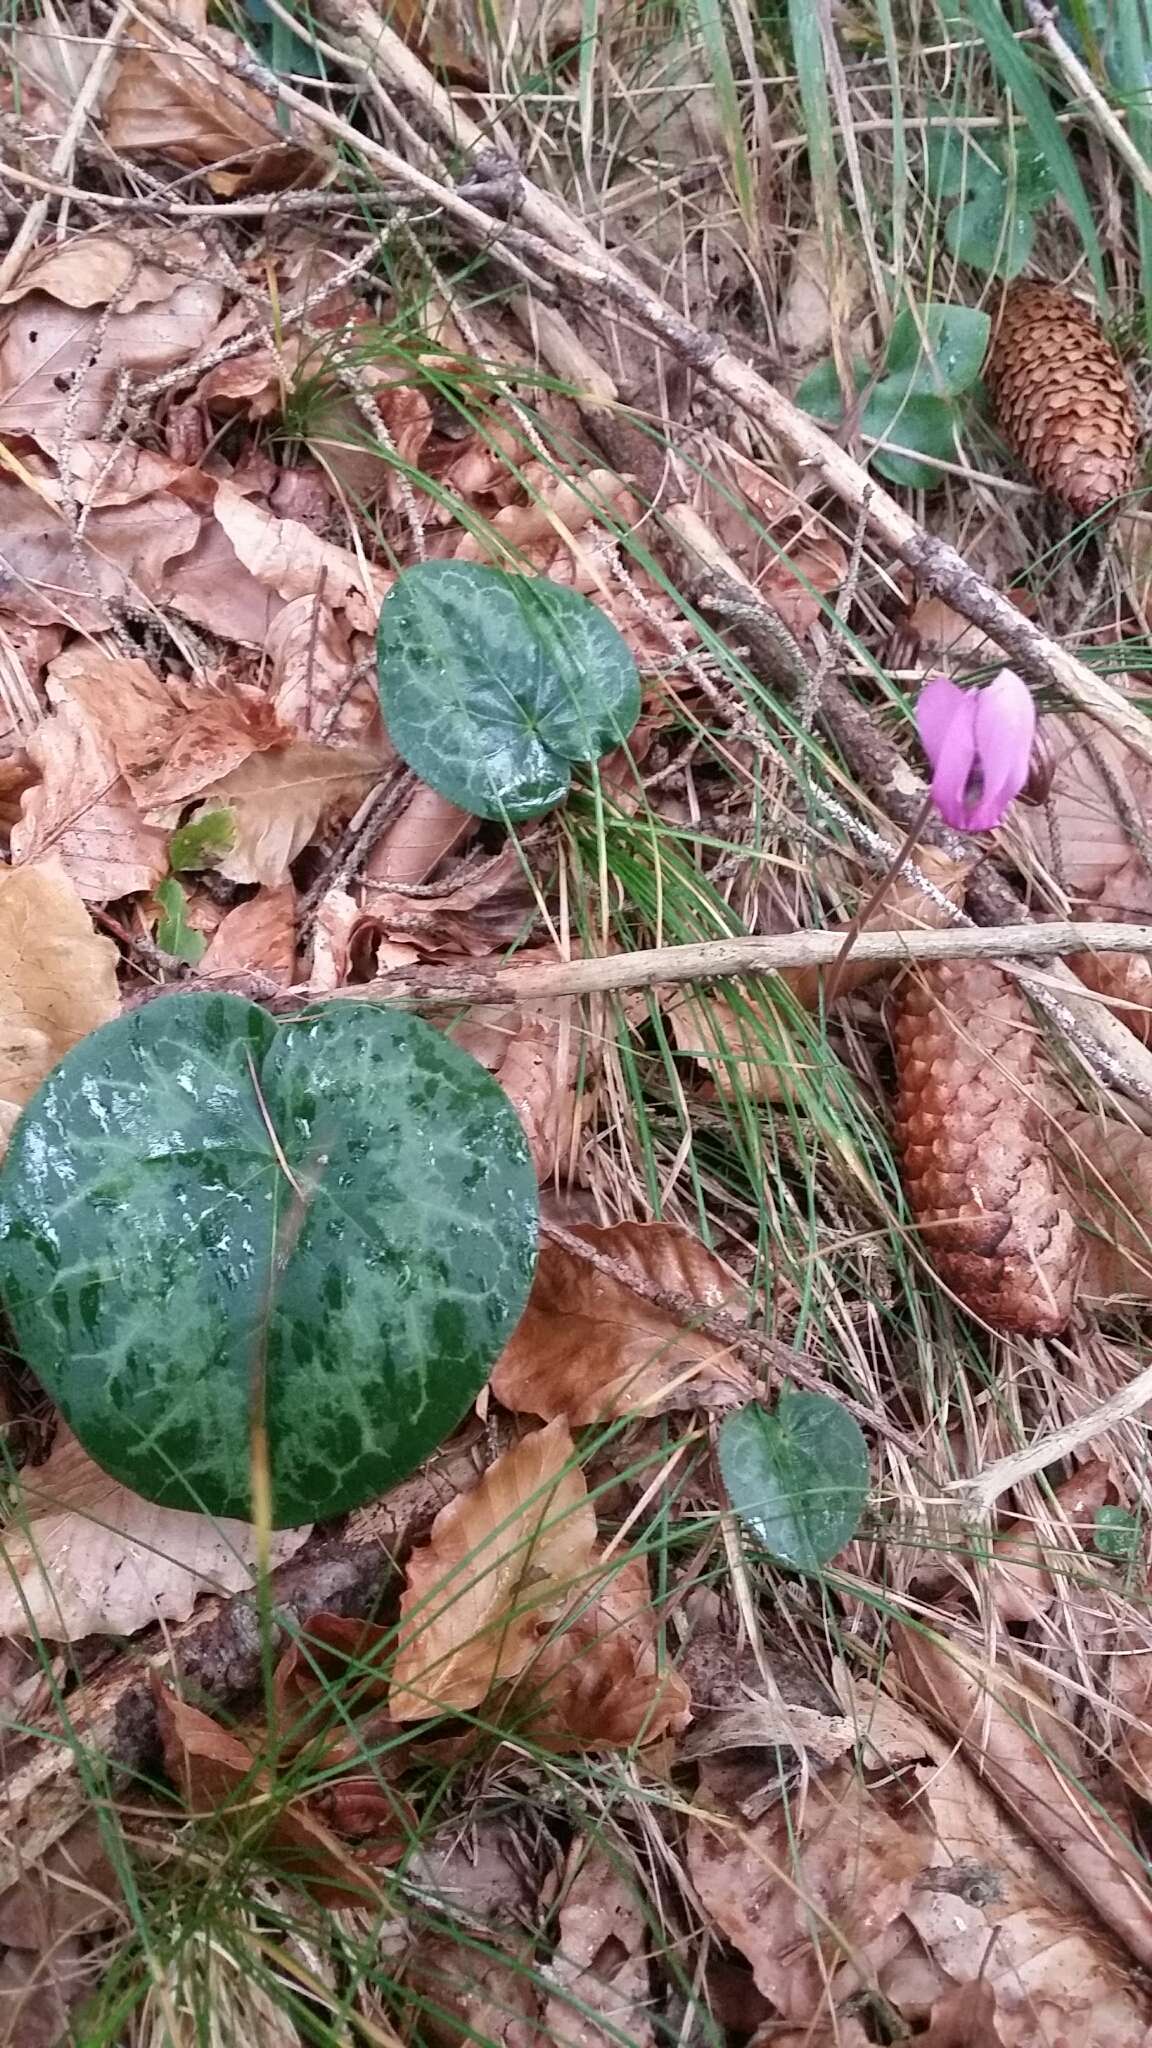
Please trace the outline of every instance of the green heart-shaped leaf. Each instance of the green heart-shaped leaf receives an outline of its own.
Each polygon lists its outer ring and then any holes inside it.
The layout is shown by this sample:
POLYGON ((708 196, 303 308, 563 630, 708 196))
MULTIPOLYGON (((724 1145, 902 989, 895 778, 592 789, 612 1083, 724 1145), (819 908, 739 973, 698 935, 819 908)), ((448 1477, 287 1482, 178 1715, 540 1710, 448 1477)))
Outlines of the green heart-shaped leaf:
POLYGON ((519 1318, 531 1283, 537 1244, 537 1188, 523 1131, 503 1091, 476 1062, 420 1019, 347 1002, 278 1025, 261 1009, 231 996, 164 997, 88 1036, 54 1069, 21 1117, 0 1176, 0 1286, 22 1351, 96 1462, 140 1493, 166 1505, 234 1516, 251 1514, 250 1427, 263 1399, 276 1525, 330 1517, 375 1496, 411 1472, 463 1415, 519 1318))
POLYGON ((569 791, 572 763, 593 760, 626 741, 640 713, 640 688, 636 665, 625 640, 605 614, 581 594, 544 578, 523 576, 472 562, 426 562, 400 573, 381 610, 377 642, 379 692, 384 721, 397 751, 420 778, 467 812, 500 821, 529 819, 557 805, 569 791))
MULTIPOLYGON (((863 409, 861 424, 864 432, 876 438, 890 440, 900 448, 914 450, 949 461, 956 461, 955 416, 951 402, 938 397, 927 396, 911 389, 907 376, 885 378, 877 385, 863 409)), ((869 460, 878 473, 892 481, 909 487, 931 489, 943 483, 943 472, 934 464, 915 461, 914 457, 886 449, 874 450, 869 460)))
POLYGON ((733 1507, 758 1540, 779 1562, 798 1570, 818 1570, 848 1542, 857 1529, 869 1488, 869 1457, 862 1431, 849 1413, 830 1397, 784 1388, 772 1414, 756 1403, 726 1418, 720 1430, 719 1453, 722 1476, 733 1507))
POLYGON ((1017 277, 1027 262, 1036 236, 1032 212, 1018 205, 1006 216, 1009 191, 1007 181, 995 174, 962 204, 953 209, 946 220, 944 236, 947 247, 957 259, 977 269, 1009 279, 1017 277))
POLYGON ((979 376, 987 350, 991 326, 990 315, 980 310, 958 305, 933 304, 918 308, 916 318, 909 308, 897 316, 890 333, 884 364, 889 377, 902 376, 910 394, 954 398, 968 389, 979 376))

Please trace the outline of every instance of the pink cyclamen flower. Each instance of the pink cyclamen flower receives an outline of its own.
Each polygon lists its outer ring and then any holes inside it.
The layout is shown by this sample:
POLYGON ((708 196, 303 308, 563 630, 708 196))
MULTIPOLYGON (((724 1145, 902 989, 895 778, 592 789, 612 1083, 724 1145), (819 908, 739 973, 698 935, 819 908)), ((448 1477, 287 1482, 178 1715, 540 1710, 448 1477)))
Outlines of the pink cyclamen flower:
POLYGON ((920 691, 915 714, 921 740, 933 768, 932 795, 945 821, 958 830, 980 832, 995 828, 1027 781, 1036 726, 1035 708, 1029 688, 1015 672, 1003 668, 984 689, 964 690, 943 675, 932 678, 920 691))

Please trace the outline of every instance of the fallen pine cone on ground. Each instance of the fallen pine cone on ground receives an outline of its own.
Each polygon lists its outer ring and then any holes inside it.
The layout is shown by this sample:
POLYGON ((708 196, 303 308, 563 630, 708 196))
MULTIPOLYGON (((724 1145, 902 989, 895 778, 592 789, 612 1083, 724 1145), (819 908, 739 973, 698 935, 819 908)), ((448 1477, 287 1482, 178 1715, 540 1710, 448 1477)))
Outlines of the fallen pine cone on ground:
POLYGON ((1043 1076, 1035 1029, 1024 998, 1015 983, 992 963, 950 960, 907 975, 899 988, 894 1032, 898 1073, 897 1129, 906 1194, 926 1249, 942 1280, 972 1312, 1000 1332, 1048 1336, 1062 1331, 1071 1314, 1078 1257, 1077 1231, 1052 1163, 1042 1102, 1043 1076))
POLYGON ((1091 516, 1131 490, 1136 477, 1139 425, 1123 362, 1089 310, 1062 287, 1040 283, 1018 283, 1007 288, 985 365, 985 381, 1006 441, 1040 485, 1080 517, 1091 516))

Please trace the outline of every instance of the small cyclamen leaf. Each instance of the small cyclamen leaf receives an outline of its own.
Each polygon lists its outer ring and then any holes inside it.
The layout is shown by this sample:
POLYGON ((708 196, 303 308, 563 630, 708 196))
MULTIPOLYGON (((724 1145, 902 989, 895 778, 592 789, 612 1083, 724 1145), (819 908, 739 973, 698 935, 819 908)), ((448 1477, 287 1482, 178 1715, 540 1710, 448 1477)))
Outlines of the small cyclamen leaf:
MULTIPOLYGON (((801 383, 796 394, 796 403, 813 418, 828 424, 839 424, 843 417, 844 409, 843 397, 836 365, 831 358, 816 367, 801 383)), ((867 382, 870 374, 867 363, 857 360, 853 364, 853 375, 856 391, 862 390, 867 382)))
POLYGON ((416 774, 442 795, 472 814, 501 821, 532 818, 557 805, 569 791, 572 763, 592 761, 626 741, 640 713, 640 688, 636 665, 625 639, 601 610, 583 595, 551 581, 466 562, 426 562, 400 573, 381 610, 377 642, 379 692, 384 721, 396 749, 416 774))
POLYGON ((169 843, 169 862, 174 871, 197 870, 213 866, 231 850, 235 839, 235 822, 232 810, 225 808, 216 808, 204 812, 174 832, 169 843))
POLYGON ((1097 1508, 1094 1519, 1093 1542, 1097 1553, 1113 1561, 1130 1562, 1139 1555, 1141 1533, 1139 1524, 1131 1512, 1121 1507, 1105 1505, 1097 1508))
POLYGON ((1018 276, 1026 264, 1034 242, 1035 228, 1031 212, 1018 206, 1006 217, 1005 211, 1008 195, 1008 183, 1001 179, 986 185, 962 205, 953 209, 945 223, 945 243, 957 259, 979 270, 1009 279, 1018 276))
POLYGON ((991 330, 991 316, 975 308, 938 304, 902 312, 893 323, 884 364, 889 377, 904 376, 909 391, 918 395, 954 398, 970 388, 979 375, 986 354, 991 330))
POLYGON ((168 877, 157 884, 154 894, 161 911, 155 934, 156 944, 160 951, 191 965, 198 964, 207 948, 207 942, 203 934, 189 924, 187 918, 188 899, 184 887, 173 877, 168 877))
POLYGON ((781 1563, 797 1570, 817 1570, 829 1561, 855 1534, 869 1489, 868 1449, 860 1427, 842 1406, 828 1396, 784 1389, 772 1413, 756 1403, 725 1419, 718 1438, 721 1471, 732 1507, 766 1550, 781 1563))
MULTIPOLYGON (((911 389, 904 376, 883 379, 871 395, 862 413, 861 430, 877 439, 890 441, 899 449, 906 449, 953 462, 956 458, 954 409, 946 399, 926 396, 911 389)), ((931 489, 943 482, 943 472, 933 463, 917 462, 913 456, 884 449, 872 452, 871 465, 887 479, 909 487, 931 489)))
POLYGON ((249 1516, 252 1389, 263 1380, 276 1525, 329 1518, 385 1491, 439 1444, 479 1391, 526 1303, 536 1255, 538 1192, 523 1132, 502 1090, 476 1062, 420 1019, 349 1002, 278 1025, 261 1009, 229 996, 164 997, 88 1036, 52 1071, 20 1119, 0 1177, 0 1287, 22 1351, 92 1457, 113 1476, 160 1505, 249 1516))

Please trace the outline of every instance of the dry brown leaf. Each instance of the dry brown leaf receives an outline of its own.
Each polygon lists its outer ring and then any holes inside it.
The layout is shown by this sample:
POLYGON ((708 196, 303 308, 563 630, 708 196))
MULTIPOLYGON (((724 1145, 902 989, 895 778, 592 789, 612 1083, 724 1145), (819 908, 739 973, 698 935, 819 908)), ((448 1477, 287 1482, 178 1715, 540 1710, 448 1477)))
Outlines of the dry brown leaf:
POLYGON ((577 1115, 575 1088, 580 1062, 577 1007, 572 999, 559 998, 549 1003, 526 1005, 475 1005, 464 1021, 451 1027, 449 1037, 493 1073, 516 1110, 528 1139, 538 1178, 544 1183, 563 1165, 570 1152, 577 1115))
POLYGON ((200 962, 200 973, 204 976, 258 973, 287 986, 295 981, 297 900, 294 885, 288 880, 278 888, 260 888, 253 897, 229 910, 222 920, 200 962))
POLYGON ((343 745, 370 743, 384 748, 377 691, 372 676, 366 674, 352 684, 353 648, 347 629, 332 607, 313 593, 289 601, 270 624, 264 647, 268 665, 267 688, 278 717, 303 737, 343 745))
MULTIPOLYGON (((748 1402, 756 1390, 750 1374, 728 1345, 684 1326, 682 1319, 545 1238, 525 1315, 497 1364, 490 1384, 498 1400, 515 1412, 565 1419, 574 1427, 610 1417, 687 1408, 725 1409, 748 1402)), ((740 1314, 745 1306, 743 1292, 712 1253, 690 1232, 672 1225, 623 1223, 606 1227, 578 1226, 571 1233, 646 1287, 671 1291, 707 1308, 740 1314)))
POLYGON ((147 260, 142 245, 125 236, 94 236, 60 250, 24 277, 11 295, 20 299, 3 321, 0 336, 0 433, 28 433, 44 448, 56 448, 66 436, 80 440, 102 433, 120 376, 155 377, 196 356, 216 326, 223 302, 223 288, 213 280, 207 249, 197 236, 171 235, 163 248, 164 264, 147 260))
MULTIPOLYGON (((201 1593, 234 1594, 253 1584, 258 1547, 257 1533, 242 1521, 217 1519, 149 1504, 99 1469, 61 1422, 49 1460, 21 1473, 19 1505, 10 1517, 2 1548, 7 1577, 0 1581, 0 1634, 23 1635, 36 1631, 52 1640, 78 1640, 92 1632, 128 1636, 157 1619, 186 1620, 201 1593)), ((283 1563, 301 1547, 308 1530, 277 1532, 272 1539, 273 1562, 283 1563)))
POLYGON ((155 156, 193 170, 240 157, 244 166, 208 172, 208 186, 224 196, 254 189, 272 189, 316 174, 315 156, 278 130, 276 111, 267 96, 235 75, 236 62, 247 53, 239 38, 208 23, 201 0, 166 0, 170 22, 188 27, 218 58, 206 50, 179 46, 179 38, 154 32, 144 21, 135 22, 130 43, 121 56, 105 97, 105 138, 110 148, 127 156, 155 156))
POLYGON ((421 782, 401 814, 390 823, 373 848, 364 869, 365 880, 372 888, 424 883, 449 855, 457 851, 476 832, 479 821, 421 782))
POLYGON ((325 1905, 378 1908, 382 1894, 370 1871, 310 1809, 306 1798, 285 1800, 277 1794, 270 1772, 259 1764, 256 1749, 201 1710, 180 1699, 153 1676, 153 1688, 167 1771, 192 1814, 224 1819, 249 1842, 258 1841, 281 1876, 325 1905))
POLYGON ((58 862, 86 902, 102 903, 151 889, 167 870, 167 834, 144 821, 121 773, 111 745, 89 721, 80 706, 65 697, 28 739, 28 753, 41 778, 22 798, 20 819, 10 835, 13 864, 58 862))
POLYGON ((0 871, 0 1155, 21 1110, 49 1071, 72 1045, 119 1013, 118 954, 113 941, 97 935, 78 892, 66 875, 48 866, 28 864, 0 871))
POLYGON ((206 790, 192 818, 223 808, 232 813, 233 837, 230 849, 218 864, 220 874, 231 881, 279 888, 286 882, 289 866, 332 814, 350 815, 380 775, 381 758, 369 749, 328 747, 304 740, 252 755, 237 768, 206 790))
POLYGON ((697 479, 693 502, 735 562, 796 636, 804 637, 821 614, 820 597, 829 595, 842 583, 848 558, 842 541, 825 519, 769 474, 765 468, 727 446, 715 454, 708 476, 697 479))
POLYGON ((990 1668, 958 1643, 900 1629, 894 1630, 897 1667, 915 1702, 975 1757, 983 1776, 1007 1808, 1146 1968, 1152 1959, 1152 1911, 1142 1859, 1080 1787, 1085 1767, 1069 1731, 1040 1694, 1037 1674, 1018 1682, 1004 1666, 990 1668))
POLYGON ((769 1003, 760 1001, 754 984, 740 991, 739 1007, 718 992, 678 985, 656 993, 663 996, 664 1015, 677 1050, 702 1066, 719 1095, 727 1099, 749 1096, 762 1101, 778 1102, 788 1093, 785 1076, 797 1064, 790 1043, 787 1020, 769 1003))
POLYGON ((986 1580, 998 1612, 1005 1622, 1032 1622, 1047 1610, 1056 1594, 1057 1573, 1067 1573, 1069 1561, 1092 1532, 1095 1510, 1105 1503, 1112 1488, 1111 1471, 1104 1459, 1089 1459, 1045 1498, 1043 1529, 1031 1520, 1021 1518, 995 1540, 986 1580))
POLYGON ((541 1637, 587 1579, 596 1538, 595 1517, 567 1426, 559 1420, 528 1436, 494 1462, 475 1488, 440 1511, 428 1542, 408 1564, 390 1710, 396 1721, 412 1720, 479 1705, 498 1681, 517 1677, 527 1665, 541 1637))
POLYGON ((1031 2048, 1063 2042, 1074 2048, 1148 2048, 1152 2001, 1131 1968, 1130 1960, 1102 1929, 1055 1861, 1039 1850, 995 1797, 983 1773, 976 1732, 971 1769, 956 1742, 873 1688, 857 1687, 853 1705, 870 1760, 900 1768, 913 1762, 914 1800, 931 1827, 930 1881, 917 1886, 907 1909, 923 1948, 895 1960, 880 1978, 884 1993, 915 2019, 937 2014, 940 2001, 972 1999, 972 2011, 991 1993, 995 2029, 980 2037, 979 2048, 1031 2048))
POLYGON ((1134 847, 1125 816, 1144 820, 1152 809, 1152 769, 1103 727, 1090 720, 1048 715, 1039 720, 1036 759, 1042 764, 1049 797, 1043 806, 1015 806, 1012 827, 1068 894, 1072 917, 1145 918, 1152 916, 1152 873, 1134 847))
POLYGON ((514 1717, 517 1734, 545 1747, 561 1750, 624 1747, 653 1742, 671 1731, 680 1732, 690 1720, 690 1695, 682 1676, 660 1664, 647 1565, 643 1558, 629 1558, 623 1563, 605 1562, 569 1614, 564 1616, 541 1646, 503 1713, 514 1717))
POLYGON ((558 1941, 547 1974, 561 1994, 547 1999, 544 2015, 545 2038, 560 2048, 611 2048, 623 2033, 633 2048, 649 2048, 655 2037, 649 2010, 648 1921, 635 1887, 597 1841, 579 1835, 569 1851, 558 1908, 558 1941), (597 2013, 609 2020, 610 2032, 596 2022, 597 2013))
MULTIPOLYGON (((317 909, 311 967, 308 979, 308 991, 315 996, 327 994, 344 984, 348 974, 349 958, 353 935, 362 915, 360 904, 350 892, 334 887, 324 894, 317 909)), ((412 951, 412 961, 419 957, 412 951)))
POLYGON ((215 519, 240 563, 265 588, 285 603, 323 591, 324 603, 343 611, 352 630, 374 633, 381 601, 393 579, 391 574, 358 560, 352 553, 324 539, 298 520, 279 518, 249 498, 227 480, 217 485, 214 507, 215 519))
POLYGON ((135 799, 143 809, 156 812, 170 805, 180 806, 233 771, 255 753, 286 745, 293 734, 279 718, 264 692, 225 674, 201 687, 173 677, 162 681, 143 660, 108 656, 80 642, 55 659, 48 672, 57 700, 66 695, 112 748, 135 799))
POLYGON ((1054 1126, 1053 1136, 1079 1224, 1084 1253, 1078 1291, 1087 1299, 1103 1302, 1120 1298, 1152 1300, 1152 1138, 1116 1119, 1107 1119, 1069 1109, 1054 1126))
POLYGON ((1129 1622, 1121 1622, 1116 1630, 1110 1657, 1110 1699, 1113 1734, 1111 1759, 1123 1780, 1144 1802, 1152 1799, 1152 1655, 1146 1633, 1129 1622))
POLYGON ((48 502, 20 482, 0 474, 0 612, 34 627, 65 623, 83 632, 96 632, 110 625, 114 603, 129 602, 138 610, 148 609, 166 594, 177 566, 195 547, 201 528, 200 514, 168 492, 147 499, 95 509, 85 520, 83 541, 75 541, 71 524, 48 502))
POLYGON ((454 1933, 421 1932, 404 1965, 404 1981, 419 1999, 419 2039, 430 2048, 473 2048, 476 2043, 492 2044, 492 2048, 542 2048, 539 1993, 531 1943, 523 1936, 509 1935, 507 1944, 483 1943, 472 1934, 466 1942, 454 1933))
POLYGON ((688 1821, 687 1860, 692 1883, 707 1914, 752 1963, 756 1985, 786 2019, 807 2023, 820 2013, 827 1993, 837 2002, 868 1979, 869 1961, 904 1914, 929 1860, 929 1837, 914 1812, 895 1818, 862 1782, 855 1766, 845 1762, 808 1786, 801 1809, 790 1813, 781 1805, 752 1827, 734 1823, 719 1813, 695 1810, 688 1821))
POLYGON ((118 1922, 124 1915, 120 1882, 107 1854, 103 1825, 95 1815, 72 1826, 0 1899, 0 1940, 8 1950, 0 1966, 0 2043, 3 2048, 54 2048, 71 2034, 68 2014, 99 1982, 100 1958, 93 1950, 92 1937, 118 1922))
POLYGON ((817 227, 800 233, 793 253, 787 286, 776 324, 779 343, 801 365, 829 352, 834 332, 850 326, 863 307, 867 293, 867 276, 856 254, 837 233, 830 266, 826 233, 817 227))
MULTIPOLYGON (((66 130, 79 92, 101 47, 102 38, 73 34, 63 35, 46 27, 20 28, 6 38, 13 79, 20 79, 20 117, 41 141, 58 139, 66 130)), ((102 101, 102 90, 98 89, 93 106, 98 111, 102 101)))

